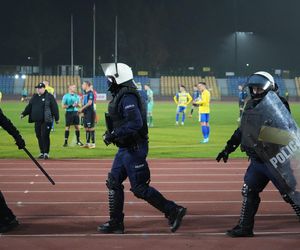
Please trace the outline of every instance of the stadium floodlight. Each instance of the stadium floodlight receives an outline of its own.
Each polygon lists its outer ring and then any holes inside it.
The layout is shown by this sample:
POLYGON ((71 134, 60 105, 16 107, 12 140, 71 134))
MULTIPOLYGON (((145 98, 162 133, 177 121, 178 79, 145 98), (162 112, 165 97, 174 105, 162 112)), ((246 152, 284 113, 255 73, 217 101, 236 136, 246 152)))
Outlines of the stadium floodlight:
POLYGON ((19 79, 19 75, 17 73, 15 76, 15 79, 19 79))
POLYGON ((24 74, 22 74, 21 78, 24 79, 26 79, 26 75, 24 74))

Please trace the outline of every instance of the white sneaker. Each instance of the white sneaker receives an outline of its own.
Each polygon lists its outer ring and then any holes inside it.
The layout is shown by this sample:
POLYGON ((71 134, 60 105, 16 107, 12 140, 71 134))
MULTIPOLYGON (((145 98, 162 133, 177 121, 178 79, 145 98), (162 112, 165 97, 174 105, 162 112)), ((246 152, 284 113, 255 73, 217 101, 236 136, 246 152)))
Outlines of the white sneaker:
POLYGON ((84 144, 81 146, 79 147, 84 148, 89 148, 89 144, 87 143, 85 144, 84 144))
POLYGON ((176 121, 175 125, 179 125, 178 121, 176 121))
POLYGON ((96 147, 95 144, 96 143, 93 143, 89 144, 88 148, 90 149, 94 149, 96 147))
POLYGON ((184 126, 184 122, 181 122, 181 125, 184 126))

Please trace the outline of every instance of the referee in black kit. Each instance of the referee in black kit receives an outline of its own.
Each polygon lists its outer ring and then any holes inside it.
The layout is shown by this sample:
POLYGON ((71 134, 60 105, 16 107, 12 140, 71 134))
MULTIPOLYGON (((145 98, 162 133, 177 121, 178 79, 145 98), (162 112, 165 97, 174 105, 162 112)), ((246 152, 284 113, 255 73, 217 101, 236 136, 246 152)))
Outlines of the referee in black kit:
POLYGON ((49 159, 50 141, 50 134, 53 120, 54 118, 56 123, 60 122, 59 121, 59 112, 57 103, 53 95, 47 92, 45 88, 45 83, 39 83, 36 87, 37 93, 33 95, 25 109, 21 114, 21 118, 25 117, 25 116, 29 115, 29 123, 35 123, 35 130, 36 136, 38 140, 40 151, 39 159, 49 159))

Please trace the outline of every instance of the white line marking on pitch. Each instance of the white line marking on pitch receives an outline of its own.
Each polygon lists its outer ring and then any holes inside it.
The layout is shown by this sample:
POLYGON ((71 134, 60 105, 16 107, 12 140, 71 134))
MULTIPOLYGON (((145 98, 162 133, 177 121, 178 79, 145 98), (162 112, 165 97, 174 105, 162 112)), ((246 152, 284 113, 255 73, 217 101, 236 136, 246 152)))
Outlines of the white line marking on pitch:
MULTIPOLYGON (((24 201, 26 202, 20 202, 24 205, 54 205, 58 204, 62 205, 79 204, 108 204, 108 202, 104 201, 103 202, 99 201, 83 201, 85 202, 77 201, 75 202, 71 201, 69 202, 65 201, 61 201, 55 202, 57 201, 52 202, 46 201, 40 201, 30 202, 24 201)), ((180 205, 180 203, 187 204, 230 204, 239 203, 240 205, 241 201, 239 200, 237 201, 177 201, 180 205)), ((284 203, 284 201, 282 200, 265 200, 261 202, 264 203, 284 203)), ((125 204, 146 204, 146 202, 142 201, 126 201, 125 204)), ((8 202, 8 204, 16 204, 16 202, 8 202)))
MULTIPOLYGON (((194 236, 225 236, 225 233, 217 232, 184 232, 182 233, 136 233, 114 234, 96 234, 94 233, 88 234, 36 234, 28 235, 30 234, 16 234, 8 235, 10 234, 1 235, 1 237, 5 238, 28 237, 26 238, 51 237, 60 237, 58 238, 65 237, 91 237, 112 238, 120 238, 133 237, 133 236, 137 237, 158 236, 164 236, 162 237, 168 236, 172 237, 181 236, 185 236, 185 237, 189 236, 193 237, 194 236)), ((274 235, 299 235, 300 231, 285 231, 271 232, 265 231, 267 232, 260 231, 258 232, 253 232, 257 235, 265 236, 274 235)))

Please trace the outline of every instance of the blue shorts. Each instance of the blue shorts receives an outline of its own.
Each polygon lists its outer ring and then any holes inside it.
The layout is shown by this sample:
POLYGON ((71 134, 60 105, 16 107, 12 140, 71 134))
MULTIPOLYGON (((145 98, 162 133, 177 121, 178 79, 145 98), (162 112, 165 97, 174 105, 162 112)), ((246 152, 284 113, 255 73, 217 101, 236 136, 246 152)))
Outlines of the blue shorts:
POLYGON ((210 114, 208 113, 201 113, 203 114, 199 114, 199 122, 204 122, 208 123, 209 122, 210 114))
POLYGON ((177 113, 181 113, 181 112, 185 113, 186 110, 186 106, 178 106, 177 109, 177 113))

